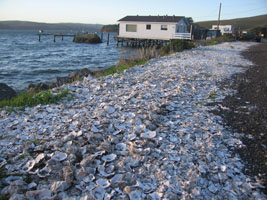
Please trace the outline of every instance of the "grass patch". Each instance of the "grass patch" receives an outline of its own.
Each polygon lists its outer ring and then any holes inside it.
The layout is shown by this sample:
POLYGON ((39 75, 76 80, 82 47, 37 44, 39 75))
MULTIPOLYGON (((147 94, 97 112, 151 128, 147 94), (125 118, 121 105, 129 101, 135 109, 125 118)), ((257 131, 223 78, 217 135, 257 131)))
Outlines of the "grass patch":
POLYGON ((55 103, 59 101, 61 99, 65 97, 69 94, 69 90, 63 90, 56 94, 52 94, 52 92, 50 91, 42 91, 35 93, 23 93, 14 98, 10 100, 4 100, 0 102, 0 108, 2 108, 8 106, 8 111, 11 112, 12 110, 11 108, 19 107, 19 108, 23 109, 26 107, 31 107, 35 106, 39 104, 43 104, 43 105, 55 103))
MULTIPOLYGON (((219 44, 225 42, 232 42, 237 40, 230 34, 223 34, 225 35, 215 38, 214 38, 205 42, 206 46, 210 46, 219 44)), ((235 47, 231 46, 232 49, 235 47)))
POLYGON ((164 46, 161 48, 160 48, 159 52, 161 56, 168 55, 175 52, 180 52, 186 49, 191 49, 195 47, 195 45, 193 43, 186 40, 172 40, 169 45, 164 46))
POLYGON ((214 101, 216 98, 217 94, 214 92, 213 92, 209 94, 209 98, 214 101))
POLYGON ((203 75, 208 78, 213 76, 211 75, 213 74, 206 73, 203 75))
POLYGON ((117 65, 116 66, 112 66, 106 70, 96 75, 97 78, 102 77, 117 73, 119 73, 125 71, 125 70, 135 66, 142 65, 144 65, 148 60, 149 59, 144 59, 138 58, 136 59, 120 59, 117 65))

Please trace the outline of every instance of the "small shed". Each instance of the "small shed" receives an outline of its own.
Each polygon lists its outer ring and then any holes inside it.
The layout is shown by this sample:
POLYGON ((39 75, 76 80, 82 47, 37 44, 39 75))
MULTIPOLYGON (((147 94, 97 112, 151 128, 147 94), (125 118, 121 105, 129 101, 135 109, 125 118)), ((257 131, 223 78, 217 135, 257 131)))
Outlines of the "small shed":
POLYGON ((191 40, 191 28, 189 20, 183 16, 140 16, 127 16, 119 20, 119 38, 145 39, 158 40, 184 39, 191 40))

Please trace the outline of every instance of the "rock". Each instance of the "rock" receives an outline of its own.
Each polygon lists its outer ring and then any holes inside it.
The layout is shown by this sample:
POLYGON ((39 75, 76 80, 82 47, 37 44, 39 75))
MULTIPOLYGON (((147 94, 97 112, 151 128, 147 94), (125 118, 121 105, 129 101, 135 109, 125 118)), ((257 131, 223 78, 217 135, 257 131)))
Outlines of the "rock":
POLYGON ((10 87, 7 85, 3 83, 0 83, 0 101, 7 99, 10 99, 16 96, 16 92, 10 87))
POLYGON ((101 39, 100 38, 97 34, 79 34, 75 35, 75 36, 73 40, 73 42, 83 43, 87 43, 92 44, 102 43, 101 39))
POLYGON ((91 74, 90 70, 86 68, 85 68, 81 69, 81 70, 77 72, 73 72, 67 76, 73 81, 78 80, 80 80, 85 77, 86 77, 91 74))
POLYGON ((68 77, 57 77, 56 80, 56 86, 59 87, 65 84, 73 82, 72 81, 72 79, 68 77))
POLYGON ((51 191, 54 193, 57 193, 62 192, 69 188, 70 185, 65 181, 56 181, 58 182, 54 182, 51 187, 51 191))
POLYGON ((27 191, 26 194, 26 198, 29 199, 33 199, 40 200, 49 199, 51 198, 51 194, 52 194, 51 190, 45 189, 41 189, 43 190, 27 191))
POLYGON ((43 83, 40 83, 36 85, 32 84, 31 83, 28 87, 28 92, 30 93, 34 93, 38 92, 42 90, 48 90, 49 88, 49 86, 48 85, 43 83))

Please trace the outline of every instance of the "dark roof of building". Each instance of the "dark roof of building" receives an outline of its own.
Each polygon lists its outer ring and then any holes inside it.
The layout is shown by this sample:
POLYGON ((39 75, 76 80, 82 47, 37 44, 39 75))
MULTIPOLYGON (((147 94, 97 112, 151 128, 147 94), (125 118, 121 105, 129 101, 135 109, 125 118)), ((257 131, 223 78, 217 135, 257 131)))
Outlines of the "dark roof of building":
POLYGON ((178 22, 182 19, 186 17, 180 16, 140 16, 136 15, 138 16, 127 16, 117 21, 126 21, 143 22, 170 22, 174 23, 178 22))

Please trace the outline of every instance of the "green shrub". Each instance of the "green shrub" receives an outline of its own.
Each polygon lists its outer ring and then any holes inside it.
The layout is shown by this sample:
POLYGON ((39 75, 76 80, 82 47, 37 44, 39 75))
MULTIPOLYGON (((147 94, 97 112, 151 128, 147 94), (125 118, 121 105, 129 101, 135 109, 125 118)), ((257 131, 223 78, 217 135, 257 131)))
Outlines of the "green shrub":
POLYGON ((2 108, 6 106, 14 108, 15 107, 25 108, 26 107, 31 107, 35 106, 39 104, 50 104, 58 102, 61 99, 67 96, 69 92, 69 90, 63 90, 59 92, 61 93, 55 94, 55 95, 50 92, 52 91, 41 91, 37 93, 23 93, 14 98, 10 100, 4 100, 0 102, 0 108, 2 108))
POLYGON ((233 35, 231 34, 223 34, 225 35, 215 38, 214 38, 210 40, 206 41, 206 45, 208 46, 215 45, 219 44, 223 42, 231 42, 235 41, 235 39, 233 35))
POLYGON ((186 40, 172 40, 168 45, 164 46, 160 49, 160 55, 166 55, 170 53, 183 51, 183 50, 187 49, 191 49, 195 47, 196 46, 192 43, 186 40))
POLYGON ((121 59, 119 60, 117 65, 116 66, 112 66, 103 72, 96 75, 98 76, 95 77, 101 77, 116 73, 121 72, 134 66, 140 65, 144 65, 148 60, 149 59, 134 58, 136 59, 121 59))

